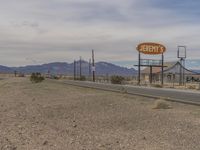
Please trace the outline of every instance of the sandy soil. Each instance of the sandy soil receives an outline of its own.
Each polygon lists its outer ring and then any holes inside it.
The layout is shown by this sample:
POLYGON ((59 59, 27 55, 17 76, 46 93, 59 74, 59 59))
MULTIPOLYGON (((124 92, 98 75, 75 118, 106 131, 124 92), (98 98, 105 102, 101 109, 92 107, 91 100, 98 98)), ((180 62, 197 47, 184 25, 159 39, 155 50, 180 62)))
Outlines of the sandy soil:
POLYGON ((46 81, 40 84, 31 84, 28 79, 18 78, 11 78, 4 80, 0 80, 0 150, 200 150, 200 107, 186 105, 174 103, 170 103, 173 108, 164 110, 162 109, 152 109, 155 100, 151 99, 123 94, 87 89, 65 85, 61 83, 46 81))

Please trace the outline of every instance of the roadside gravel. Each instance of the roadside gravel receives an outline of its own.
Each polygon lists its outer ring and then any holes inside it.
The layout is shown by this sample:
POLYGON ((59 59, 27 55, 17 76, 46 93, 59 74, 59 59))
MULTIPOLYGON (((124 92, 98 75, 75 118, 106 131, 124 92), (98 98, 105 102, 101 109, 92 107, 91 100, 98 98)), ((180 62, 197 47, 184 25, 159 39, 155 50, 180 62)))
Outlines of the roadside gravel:
POLYGON ((141 97, 127 95, 76 87, 70 86, 55 82, 47 81, 37 84, 31 84, 27 78, 9 78, 0 81, 0 150, 200 150, 200 107, 174 103, 170 103, 173 109, 152 109, 154 105, 155 100, 141 97))

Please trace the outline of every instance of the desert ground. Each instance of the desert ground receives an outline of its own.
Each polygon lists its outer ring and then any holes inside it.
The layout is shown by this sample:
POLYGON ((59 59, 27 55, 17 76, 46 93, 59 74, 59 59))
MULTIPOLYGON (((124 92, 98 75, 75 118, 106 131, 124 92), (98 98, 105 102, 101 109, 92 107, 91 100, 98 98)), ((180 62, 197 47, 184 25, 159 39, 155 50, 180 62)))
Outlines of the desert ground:
POLYGON ((168 102, 172 109, 153 109, 155 101, 155 99, 133 96, 121 93, 116 93, 65 85, 63 82, 47 80, 41 83, 34 84, 30 82, 28 78, 7 78, 0 81, 0 150, 200 150, 200 107, 168 102))

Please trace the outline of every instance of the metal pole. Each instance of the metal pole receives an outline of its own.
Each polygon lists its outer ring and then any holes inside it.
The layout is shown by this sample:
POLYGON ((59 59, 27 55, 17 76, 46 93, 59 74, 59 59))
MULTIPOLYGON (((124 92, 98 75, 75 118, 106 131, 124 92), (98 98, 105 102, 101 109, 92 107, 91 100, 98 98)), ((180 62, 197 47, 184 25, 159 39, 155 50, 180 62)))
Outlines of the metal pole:
POLYGON ((152 66, 150 66, 150 84, 152 84, 152 66))
POLYGON ((93 69, 92 67, 93 77, 93 82, 95 82, 95 65, 94 54, 94 50, 92 50, 92 65, 93 69))
POLYGON ((180 72, 179 77, 180 75, 179 80, 179 84, 181 87, 182 83, 182 57, 180 60, 180 72))
POLYGON ((138 85, 140 85, 141 79, 140 80, 141 72, 140 74, 141 66, 141 55, 139 51, 138 58, 138 85))
POLYGON ((184 66, 183 71, 183 85, 185 85, 185 59, 183 59, 183 68, 184 66))
POLYGON ((162 73, 161 84, 163 87, 164 81, 164 54, 162 52, 162 73))
POLYGON ((180 75, 179 79, 180 77, 179 81, 179 85, 185 85, 186 81, 185 83, 185 68, 184 70, 185 66, 185 64, 186 54, 187 56, 186 51, 186 46, 178 46, 178 50, 177 57, 180 58, 180 70, 179 74, 180 72, 179 77, 180 75), (181 48, 184 48, 184 51, 181 51, 181 48))

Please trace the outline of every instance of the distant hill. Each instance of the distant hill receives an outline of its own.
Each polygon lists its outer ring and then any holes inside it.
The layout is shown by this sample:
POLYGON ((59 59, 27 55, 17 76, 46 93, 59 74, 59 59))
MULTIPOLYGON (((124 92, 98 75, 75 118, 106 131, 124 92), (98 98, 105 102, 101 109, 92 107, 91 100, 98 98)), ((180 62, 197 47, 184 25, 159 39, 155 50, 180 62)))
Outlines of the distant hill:
POLYGON ((200 74, 200 70, 192 70, 192 71, 197 73, 200 74))
MULTIPOLYGON (((0 66, 0 73, 12 73, 15 71, 27 74, 29 74, 33 72, 47 73, 49 72, 52 74, 58 74, 73 75, 74 71, 74 63, 58 62, 53 62, 55 63, 51 63, 39 65, 32 65, 20 67, 12 67, 0 66)), ((111 63, 103 62, 97 62, 96 64, 95 62, 96 70, 96 74, 99 75, 113 75, 130 76, 135 75, 137 71, 135 69, 131 68, 131 69, 124 67, 122 67, 115 65, 111 63)), ((82 74, 84 75, 88 75, 89 73, 89 63, 85 61, 82 61, 82 74)), ((76 63, 77 69, 76 73, 79 74, 80 62, 78 62, 76 63)))
POLYGON ((100 62, 96 63, 96 73, 99 75, 107 75, 105 74, 112 75, 118 75, 127 76, 131 76, 135 74, 136 74, 137 71, 134 69, 133 68, 129 69, 125 67, 121 67, 110 63, 104 62, 100 62))
POLYGON ((12 68, 0 65, 0 72, 3 73, 9 73, 13 72, 12 68))

